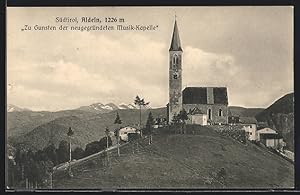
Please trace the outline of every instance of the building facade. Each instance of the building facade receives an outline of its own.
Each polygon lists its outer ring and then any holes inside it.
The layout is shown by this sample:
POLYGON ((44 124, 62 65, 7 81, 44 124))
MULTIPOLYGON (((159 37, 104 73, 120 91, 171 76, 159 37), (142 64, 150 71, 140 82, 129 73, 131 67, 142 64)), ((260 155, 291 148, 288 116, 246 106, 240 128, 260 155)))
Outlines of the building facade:
POLYGON ((228 124, 228 105, 227 88, 223 87, 186 87, 183 91, 183 108, 187 111, 191 110, 195 108, 199 109, 202 113, 206 113, 207 114, 207 118, 208 124, 228 124))
POLYGON ((176 20, 175 20, 172 38, 170 47, 169 52, 169 102, 167 106, 168 115, 168 122, 172 123, 173 118, 182 110, 184 109, 188 112, 191 110, 196 108, 207 115, 207 120, 208 124, 228 124, 228 106, 227 87, 186 87, 182 92, 182 56, 183 52, 179 36, 179 33, 176 20))

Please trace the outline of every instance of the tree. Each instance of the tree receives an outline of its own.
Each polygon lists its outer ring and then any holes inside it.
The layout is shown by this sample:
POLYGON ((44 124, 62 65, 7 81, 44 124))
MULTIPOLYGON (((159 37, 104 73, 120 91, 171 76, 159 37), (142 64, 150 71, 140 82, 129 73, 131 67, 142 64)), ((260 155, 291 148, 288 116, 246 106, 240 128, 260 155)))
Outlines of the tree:
POLYGON ((134 104, 138 106, 139 106, 139 112, 140 110, 139 115, 139 126, 141 134, 142 137, 141 119, 142 121, 141 117, 142 119, 141 114, 141 108, 144 106, 148 105, 150 102, 145 103, 144 99, 141 99, 137 94, 135 101, 134 99, 134 104))
POLYGON ((95 142, 92 142, 86 145, 85 152, 85 156, 89 156, 90 155, 98 152, 101 151, 100 145, 98 141, 93 141, 95 142))
POLYGON ((116 117, 116 118, 114 122, 114 124, 118 124, 119 126, 116 130, 115 133, 116 138, 117 142, 117 146, 118 156, 120 156, 119 143, 119 137, 120 124, 122 124, 122 122, 118 113, 118 111, 116 117))
POLYGON ((178 117, 179 120, 181 124, 181 133, 184 133, 185 125, 185 121, 188 120, 188 116, 186 111, 184 110, 186 109, 184 109, 180 111, 177 117, 178 117))
POLYGON ((52 144, 43 149, 43 151, 47 156, 50 161, 53 161, 51 162, 55 165, 57 165, 58 161, 57 157, 56 150, 55 146, 52 144))
POLYGON ((150 137, 149 135, 149 146, 152 142, 152 130, 154 122, 154 119, 151 112, 149 112, 148 118, 146 124, 146 129, 149 133, 150 137))
POLYGON ((174 124, 178 124, 179 122, 179 115, 174 114, 172 118, 172 123, 174 124))
POLYGON ((63 140, 59 143, 59 146, 56 153, 57 153, 57 157, 58 163, 68 162, 66 161, 68 161, 69 145, 67 141, 63 140))
POLYGON ((84 153, 85 153, 83 149, 79 147, 76 147, 74 151, 72 151, 72 158, 77 160, 83 158, 84 157, 84 153))
POLYGON ((48 159, 48 157, 45 153, 44 151, 40 150, 38 150, 35 154, 35 158, 33 158, 37 161, 44 161, 48 159))
POLYGON ((111 136, 107 137, 104 137, 99 140, 100 149, 102 150, 106 148, 111 146, 112 145, 112 141, 110 137, 111 136))

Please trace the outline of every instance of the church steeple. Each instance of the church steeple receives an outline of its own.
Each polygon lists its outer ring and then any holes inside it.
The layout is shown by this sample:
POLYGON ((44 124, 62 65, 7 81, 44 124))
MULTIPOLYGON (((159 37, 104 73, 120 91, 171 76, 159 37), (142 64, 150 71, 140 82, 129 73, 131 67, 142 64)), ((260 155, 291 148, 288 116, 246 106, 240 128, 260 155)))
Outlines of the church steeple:
POLYGON ((178 29, 176 19, 176 15, 175 17, 175 22, 174 26, 172 39, 171 44, 169 51, 169 102, 168 111, 169 123, 173 123, 172 122, 173 117, 178 115, 182 109, 182 56, 183 52, 181 46, 178 29))
POLYGON ((179 37, 179 33, 177 25, 176 17, 175 16, 175 21, 174 25, 173 34, 170 47, 169 51, 183 51, 181 47, 180 39, 179 37))

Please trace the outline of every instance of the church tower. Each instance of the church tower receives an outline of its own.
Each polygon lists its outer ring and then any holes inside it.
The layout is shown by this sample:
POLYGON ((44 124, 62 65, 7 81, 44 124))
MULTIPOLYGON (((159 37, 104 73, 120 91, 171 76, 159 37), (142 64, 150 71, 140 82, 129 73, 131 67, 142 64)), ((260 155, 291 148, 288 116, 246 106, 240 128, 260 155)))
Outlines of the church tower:
POLYGON ((175 20, 172 38, 170 47, 169 52, 169 100, 168 111, 169 123, 173 120, 173 116, 178 114, 182 108, 182 57, 183 49, 182 51, 179 35, 176 18, 175 19, 175 20))

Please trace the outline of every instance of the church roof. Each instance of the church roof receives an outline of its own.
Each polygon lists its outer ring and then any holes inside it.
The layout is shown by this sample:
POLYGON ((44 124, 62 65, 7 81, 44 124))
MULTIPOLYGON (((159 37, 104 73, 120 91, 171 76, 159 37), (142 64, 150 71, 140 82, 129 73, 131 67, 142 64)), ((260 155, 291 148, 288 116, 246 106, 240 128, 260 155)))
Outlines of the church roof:
POLYGON ((187 87, 183 90, 182 94, 183 98, 183 104, 223 104, 228 105, 227 87, 187 87))
POLYGON ((177 22, 175 19, 173 34, 170 47, 169 51, 182 51, 181 45, 180 41, 178 28, 177 26, 177 22))

